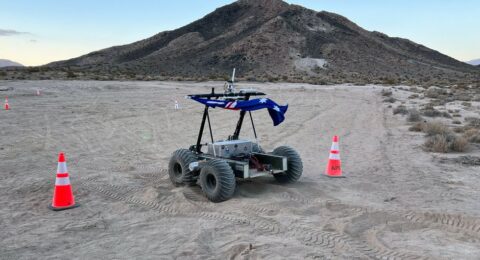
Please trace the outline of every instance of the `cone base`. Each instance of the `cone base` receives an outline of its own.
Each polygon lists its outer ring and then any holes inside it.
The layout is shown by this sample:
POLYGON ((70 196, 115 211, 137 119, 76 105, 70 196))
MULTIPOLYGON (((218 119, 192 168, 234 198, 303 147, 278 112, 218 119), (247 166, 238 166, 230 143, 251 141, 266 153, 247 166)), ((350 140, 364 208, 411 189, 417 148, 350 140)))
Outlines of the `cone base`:
POLYGON ((75 204, 70 206, 64 207, 54 207, 51 205, 48 206, 48 208, 54 211, 59 211, 75 208, 80 206, 80 204, 79 203, 75 203, 75 204))
POLYGON ((341 175, 337 176, 333 175, 321 174, 324 176, 330 178, 347 178, 345 176, 341 175))

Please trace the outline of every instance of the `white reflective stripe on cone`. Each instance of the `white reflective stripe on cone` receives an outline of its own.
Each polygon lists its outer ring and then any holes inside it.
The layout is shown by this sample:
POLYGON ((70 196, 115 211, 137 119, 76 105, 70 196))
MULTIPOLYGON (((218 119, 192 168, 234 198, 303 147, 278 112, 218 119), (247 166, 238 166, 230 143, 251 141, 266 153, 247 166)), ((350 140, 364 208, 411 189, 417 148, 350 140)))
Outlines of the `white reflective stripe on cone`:
POLYGON ((336 160, 340 160, 340 155, 338 154, 330 153, 329 159, 336 160))
POLYGON ((63 186, 70 185, 70 182, 69 177, 57 177, 56 180, 55 185, 58 186, 63 186))
POLYGON ((57 173, 67 173, 68 171, 67 172, 67 167, 66 162, 59 162, 58 165, 57 169, 57 173))
POLYGON ((339 149, 339 147, 338 142, 333 142, 331 148, 331 150, 335 150, 338 151, 339 149))

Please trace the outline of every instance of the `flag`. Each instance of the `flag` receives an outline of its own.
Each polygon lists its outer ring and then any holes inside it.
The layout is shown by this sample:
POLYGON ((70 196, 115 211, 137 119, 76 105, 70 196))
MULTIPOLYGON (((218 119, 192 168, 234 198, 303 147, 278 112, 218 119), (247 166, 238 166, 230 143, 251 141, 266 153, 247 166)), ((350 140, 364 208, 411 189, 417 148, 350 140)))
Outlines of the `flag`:
POLYGON ((272 119, 274 126, 276 126, 283 122, 285 118, 284 114, 285 114, 288 108, 288 105, 282 106, 267 98, 254 99, 250 100, 214 100, 196 97, 197 96, 191 96, 191 100, 192 99, 209 107, 215 108, 218 107, 226 109, 232 110, 253 111, 267 108, 269 113, 272 119))

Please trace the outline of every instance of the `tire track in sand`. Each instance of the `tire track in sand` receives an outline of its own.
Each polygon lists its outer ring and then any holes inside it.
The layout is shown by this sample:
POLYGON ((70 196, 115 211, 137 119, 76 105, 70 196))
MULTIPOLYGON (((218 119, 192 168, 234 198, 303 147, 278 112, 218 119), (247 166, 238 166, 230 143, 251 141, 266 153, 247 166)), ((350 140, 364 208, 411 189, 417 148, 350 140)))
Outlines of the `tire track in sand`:
MULTIPOLYGON (((243 226, 248 226, 260 234, 265 235, 280 236, 290 238, 293 236, 298 240, 308 246, 321 246, 327 249, 331 250, 335 248, 350 248, 346 245, 353 243, 346 237, 336 233, 331 232, 307 230, 302 227, 293 225, 287 228, 273 219, 239 214, 234 215, 221 212, 204 211, 200 209, 189 210, 182 207, 177 209, 172 205, 166 205, 153 201, 147 201, 136 198, 125 192, 120 192, 125 188, 120 186, 110 185, 101 185, 97 183, 95 178, 82 179, 80 184, 84 186, 88 189, 101 194, 111 199, 147 208, 172 216, 199 217, 216 221, 224 221, 243 226)), ((353 252, 357 254, 362 252, 353 252)), ((362 250, 366 252, 370 250, 362 250)))

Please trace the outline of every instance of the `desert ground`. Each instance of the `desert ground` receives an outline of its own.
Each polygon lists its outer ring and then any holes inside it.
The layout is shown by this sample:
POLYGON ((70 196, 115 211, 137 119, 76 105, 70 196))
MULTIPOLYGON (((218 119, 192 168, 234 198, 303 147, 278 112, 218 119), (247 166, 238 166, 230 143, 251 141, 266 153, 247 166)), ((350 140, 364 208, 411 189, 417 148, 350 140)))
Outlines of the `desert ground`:
MULTIPOLYGON (((223 82, 179 82, 3 81, 1 95, 8 95, 11 111, 0 110, 0 259, 133 259, 450 259, 478 259, 480 255, 480 167, 453 163, 450 159, 465 154, 459 153, 442 154, 425 152, 421 147, 424 141, 423 134, 409 131, 404 117, 393 114, 381 94, 383 86, 318 85, 277 83, 240 83, 239 87, 258 89, 280 104, 289 104, 285 122, 274 128, 266 110, 253 112, 261 146, 268 152, 281 145, 293 146, 300 154, 304 164, 303 176, 296 184, 280 185, 272 178, 238 181, 234 197, 230 201, 214 204, 205 199, 199 187, 175 187, 170 183, 166 170, 169 157, 174 150, 187 147, 196 142, 203 106, 193 101, 184 99, 184 95, 209 92, 211 87, 222 88, 223 82), (75 197, 80 207, 55 213, 47 208, 52 198, 59 151, 65 151, 75 197), (323 176, 333 135, 339 135, 344 178, 331 179, 323 176), (180 109, 174 110, 174 99, 179 101, 180 109), (36 88, 41 90, 41 96, 35 96, 36 88)), ((238 112, 216 109, 211 112, 214 138, 221 139, 233 133, 238 112)), ((251 125, 247 120, 242 132, 245 138, 253 138, 251 125)), ((397 98, 409 96, 407 88, 393 91, 397 98)), ((479 115, 478 102, 474 102, 468 113, 479 115)), ((479 148, 474 146, 467 154, 479 156, 479 148)), ((203 142, 210 141, 206 134, 203 142)))

